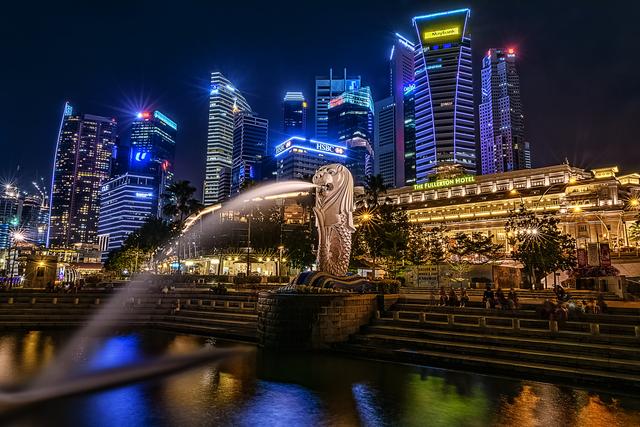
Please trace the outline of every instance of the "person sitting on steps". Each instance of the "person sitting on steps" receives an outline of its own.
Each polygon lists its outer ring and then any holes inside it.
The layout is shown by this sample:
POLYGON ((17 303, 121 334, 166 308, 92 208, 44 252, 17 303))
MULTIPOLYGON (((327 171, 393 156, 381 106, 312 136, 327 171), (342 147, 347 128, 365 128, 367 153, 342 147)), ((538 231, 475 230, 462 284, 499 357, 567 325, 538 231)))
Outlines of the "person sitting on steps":
POLYGON ((460 299, 460 303, 459 306, 462 307, 466 307, 469 301, 469 297, 467 294, 466 288, 465 290, 464 287, 461 291, 460 299))
POLYGON ((448 299, 444 286, 442 286, 440 290, 439 302, 439 306, 446 306, 448 301, 448 299))
POLYGON ((452 307, 455 307, 459 305, 459 300, 457 295, 454 289, 452 287, 449 294, 448 303, 448 305, 452 307))
POLYGON ((484 308, 495 308, 496 305, 495 296, 490 284, 487 284, 483 296, 483 300, 482 300, 484 308))

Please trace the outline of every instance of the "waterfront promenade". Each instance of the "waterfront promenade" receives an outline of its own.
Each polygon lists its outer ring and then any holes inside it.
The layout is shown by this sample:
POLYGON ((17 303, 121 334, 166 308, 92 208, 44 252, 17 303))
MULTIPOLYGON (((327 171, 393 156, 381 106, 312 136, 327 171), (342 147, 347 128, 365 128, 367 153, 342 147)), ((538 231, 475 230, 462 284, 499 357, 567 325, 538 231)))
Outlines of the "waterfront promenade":
MULTIPOLYGON (((478 291, 474 291, 468 308, 432 306, 424 292, 404 292, 392 307, 378 314, 346 342, 335 345, 331 350, 360 358, 367 358, 476 371, 500 375, 540 379, 575 384, 595 384, 640 394, 640 303, 617 301, 614 295, 607 295, 608 314, 586 315, 560 322, 541 318, 536 310, 550 293, 546 291, 519 291, 521 309, 510 311, 483 308, 478 291)), ((247 290, 230 291, 224 295, 218 295, 208 289, 178 288, 168 293, 150 292, 126 300, 118 307, 109 307, 112 312, 109 321, 114 328, 145 328, 175 331, 255 344, 258 318, 256 311, 257 292, 247 290)), ((0 293, 0 329, 18 329, 79 328, 113 297, 113 291, 99 290, 83 290, 77 293, 49 293, 38 290, 14 290, 0 293)), ((587 292, 575 292, 577 298, 594 296, 587 292)))

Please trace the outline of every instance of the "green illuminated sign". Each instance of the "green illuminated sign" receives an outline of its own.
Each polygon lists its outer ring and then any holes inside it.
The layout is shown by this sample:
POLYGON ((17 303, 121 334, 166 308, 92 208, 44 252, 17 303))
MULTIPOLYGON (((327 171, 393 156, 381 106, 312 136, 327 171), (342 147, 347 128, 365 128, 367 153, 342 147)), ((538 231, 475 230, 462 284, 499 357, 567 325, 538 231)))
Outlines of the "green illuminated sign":
POLYGON ((445 179, 417 184, 413 186, 414 190, 423 190, 440 188, 471 183, 475 183, 475 176, 471 175, 467 175, 449 179, 445 179))

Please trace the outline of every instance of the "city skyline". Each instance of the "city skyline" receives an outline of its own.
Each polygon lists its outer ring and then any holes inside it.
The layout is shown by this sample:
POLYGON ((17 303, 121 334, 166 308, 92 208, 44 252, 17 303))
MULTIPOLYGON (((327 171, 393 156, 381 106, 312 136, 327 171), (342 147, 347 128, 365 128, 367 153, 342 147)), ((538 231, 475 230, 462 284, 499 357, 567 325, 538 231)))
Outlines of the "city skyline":
MULTIPOLYGON (((107 69, 116 74, 108 77, 90 61, 81 68, 72 62, 63 75, 55 68, 68 57, 60 49, 41 59, 42 83, 26 85, 36 63, 18 60, 23 54, 10 50, 9 55, 17 65, 15 70, 2 70, 6 81, 17 82, 23 97, 11 86, 7 92, 8 100, 1 108, 0 140, 9 155, 0 175, 16 175, 15 168, 20 165, 19 177, 25 182, 50 175, 56 133, 63 102, 68 100, 87 113, 118 117, 119 133, 126 132, 137 111, 158 108, 182 124, 177 156, 176 175, 201 187, 204 167, 209 72, 219 70, 239 87, 255 111, 272 122, 271 143, 280 141, 281 100, 287 90, 300 90, 305 93, 313 93, 314 78, 332 67, 340 71, 346 66, 350 75, 361 75, 363 84, 371 86, 376 102, 388 94, 388 54, 396 33, 411 34, 411 16, 468 5, 472 10, 473 34, 473 58, 476 104, 482 55, 490 48, 505 46, 518 48, 523 102, 527 119, 527 140, 531 142, 535 166, 558 163, 567 157, 571 163, 586 167, 605 162, 631 168, 640 155, 629 151, 625 141, 632 141, 638 126, 631 118, 637 109, 637 85, 628 85, 636 58, 619 55, 624 46, 614 43, 598 61, 592 61, 588 50, 604 45, 601 39, 586 43, 570 32, 585 25, 594 26, 613 11, 599 10, 569 4, 545 14, 533 6, 512 10, 487 2, 454 3, 437 1, 427 7, 417 2, 409 2, 393 8, 383 4, 369 10, 356 1, 346 7, 346 15, 359 15, 371 24, 365 37, 338 28, 322 38, 303 37, 292 41, 292 50, 307 43, 315 51, 311 54, 279 55, 280 60, 261 69, 255 66, 268 55, 282 50, 282 42, 274 42, 281 34, 272 30, 263 44, 274 46, 241 61, 233 52, 241 46, 242 37, 216 45, 208 54, 203 46, 189 49, 165 66, 153 65, 153 46, 145 46, 146 52, 135 67, 122 62, 137 50, 130 44, 119 47, 107 69), (20 125, 31 116, 22 112, 36 109, 40 126, 16 142, 20 125), (606 70, 617 77, 607 92, 596 84, 606 70), (570 67, 582 68, 580 76, 564 76, 560 70, 570 67), (618 114, 603 115, 604 106, 617 108, 618 114), (40 97, 29 96, 37 85, 40 97), (548 91, 535 91, 534 87, 546 87, 548 91), (608 58, 618 61, 605 67, 608 58), (607 141, 607 150, 601 150, 602 141, 607 141), (42 156, 33 156, 33 152, 43 152, 42 156), (27 99, 32 108, 24 108, 27 99)), ((64 30, 45 41, 36 36, 24 37, 19 45, 28 51, 38 43, 59 47, 65 35, 64 30)), ((164 48, 197 39, 205 28, 165 41, 164 48)), ((186 6, 175 11, 180 16, 203 22, 186 6)), ((250 22, 258 22, 258 10, 242 16, 250 22)), ((9 26, 2 30, 21 35, 23 30, 9 26)), ((135 7, 128 11, 129 19, 142 12, 135 7)), ((52 14, 66 20, 64 7, 52 14)), ((290 18, 305 14, 304 10, 291 10, 290 18)), ((626 40, 624 25, 615 39, 626 40)), ((201 44, 209 46, 217 36, 213 35, 201 44)), ((100 36, 89 30, 90 40, 100 36)), ((132 35, 124 31, 122 35, 130 40, 132 35)), ((50 23, 38 22, 47 29, 50 23)), ((115 44, 125 39, 118 35, 115 44)), ((228 14, 237 13, 230 7, 228 14)))

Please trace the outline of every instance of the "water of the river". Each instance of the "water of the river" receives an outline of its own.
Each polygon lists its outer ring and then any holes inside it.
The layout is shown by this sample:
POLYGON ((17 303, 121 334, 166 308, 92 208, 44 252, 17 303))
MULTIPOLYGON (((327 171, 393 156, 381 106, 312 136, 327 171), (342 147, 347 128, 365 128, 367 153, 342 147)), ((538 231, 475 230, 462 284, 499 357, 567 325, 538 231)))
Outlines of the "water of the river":
MULTIPOLYGON (((0 422, 4 426, 141 426, 201 426, 214 425, 237 426, 379 426, 388 425, 411 426, 640 426, 640 399, 617 396, 615 390, 606 393, 542 383, 501 378, 499 372, 487 372, 483 375, 360 360, 317 354, 278 354, 255 350, 219 364, 206 365, 162 379, 143 382, 77 397, 67 398, 38 405, 0 422)), ((76 353, 77 369, 99 369, 147 359, 159 354, 188 352, 206 345, 234 346, 195 336, 148 331, 135 333, 125 332, 102 339, 98 350, 94 354, 76 353)), ((57 331, 5 332, 0 335, 0 383, 8 383, 32 377, 50 362, 69 337, 69 333, 57 331)))

